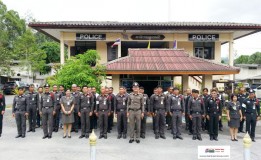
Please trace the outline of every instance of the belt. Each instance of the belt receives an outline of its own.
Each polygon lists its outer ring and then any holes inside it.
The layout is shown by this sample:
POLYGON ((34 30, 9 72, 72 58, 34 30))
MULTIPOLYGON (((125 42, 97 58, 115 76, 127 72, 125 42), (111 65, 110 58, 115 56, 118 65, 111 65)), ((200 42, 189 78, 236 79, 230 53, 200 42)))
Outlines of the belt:
POLYGON ((17 111, 26 111, 23 109, 17 109, 17 111))
POLYGON ((165 111, 165 109, 157 109, 154 111, 165 111))
POLYGON ((172 112, 180 112, 182 110, 178 109, 172 109, 172 112))
POLYGON ((103 112, 107 111, 107 109, 105 110, 98 110, 103 112))
POLYGON ((81 108, 84 109, 90 109, 86 107, 83 107, 85 108, 81 108))
POLYGON ((42 108, 48 109, 53 107, 50 106, 47 106, 45 107, 42 108))
POLYGON ((120 109, 116 110, 121 112, 123 111, 126 111, 126 109, 120 109))
POLYGON ((256 113, 254 113, 246 112, 246 114, 251 114, 252 115, 256 113))
POLYGON ((200 112, 196 111, 198 112, 195 111, 191 113, 196 114, 200 114, 200 112))
POLYGON ((142 109, 140 109, 128 109, 132 111, 138 111, 142 109))

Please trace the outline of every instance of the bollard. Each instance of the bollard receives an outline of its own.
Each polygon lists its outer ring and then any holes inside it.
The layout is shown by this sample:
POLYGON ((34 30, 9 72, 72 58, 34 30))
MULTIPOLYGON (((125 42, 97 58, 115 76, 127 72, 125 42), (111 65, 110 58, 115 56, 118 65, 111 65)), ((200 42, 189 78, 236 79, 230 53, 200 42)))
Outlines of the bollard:
POLYGON ((90 160, 96 160, 96 148, 95 148, 97 140, 97 135, 96 137, 95 133, 93 129, 92 132, 89 138, 90 148, 90 160))
POLYGON ((247 132, 243 139, 244 147, 244 160, 250 160, 251 158, 250 148, 251 146, 251 139, 248 133, 249 132, 247 132))

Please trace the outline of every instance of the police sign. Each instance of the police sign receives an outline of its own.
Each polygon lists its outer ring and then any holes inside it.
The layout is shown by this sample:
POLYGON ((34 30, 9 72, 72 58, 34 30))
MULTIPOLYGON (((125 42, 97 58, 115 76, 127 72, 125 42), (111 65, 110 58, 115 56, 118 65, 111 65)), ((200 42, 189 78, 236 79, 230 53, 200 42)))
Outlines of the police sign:
POLYGON ((219 38, 219 34, 189 34, 189 41, 212 41, 210 42, 217 41, 219 38))
POLYGON ((81 33, 76 33, 76 40, 86 41, 93 40, 105 40, 106 38, 106 34, 95 34, 81 33))

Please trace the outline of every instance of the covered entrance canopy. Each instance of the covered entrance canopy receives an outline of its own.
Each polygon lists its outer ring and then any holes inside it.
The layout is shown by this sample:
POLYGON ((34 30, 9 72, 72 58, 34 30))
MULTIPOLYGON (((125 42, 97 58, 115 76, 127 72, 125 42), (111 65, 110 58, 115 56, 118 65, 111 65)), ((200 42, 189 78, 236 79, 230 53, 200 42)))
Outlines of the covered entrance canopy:
POLYGON ((176 49, 129 49, 128 56, 121 58, 117 59, 106 64, 107 74, 112 74, 110 75, 119 74, 150 75, 211 75, 219 75, 234 74, 238 74, 240 70, 239 68, 214 62, 214 61, 198 58, 193 56, 189 56, 184 50, 176 49))

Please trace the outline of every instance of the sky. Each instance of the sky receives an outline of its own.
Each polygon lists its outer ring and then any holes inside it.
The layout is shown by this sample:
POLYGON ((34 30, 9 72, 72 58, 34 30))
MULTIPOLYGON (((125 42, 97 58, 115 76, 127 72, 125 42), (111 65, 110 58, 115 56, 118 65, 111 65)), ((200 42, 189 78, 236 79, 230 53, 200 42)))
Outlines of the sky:
MULTIPOLYGON (((7 6, 8 10, 12 9, 18 12, 21 17, 31 16, 38 21, 107 21, 152 22, 180 21, 185 22, 229 22, 252 23, 257 23, 261 24, 261 0, 183 0, 105 0, 2 0, 7 6)), ((235 56, 237 57, 241 55, 249 55, 257 51, 261 51, 261 32, 253 35, 234 41, 234 48, 235 56)), ((222 57, 227 57, 228 49, 228 45, 222 45, 222 57)))

